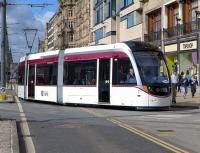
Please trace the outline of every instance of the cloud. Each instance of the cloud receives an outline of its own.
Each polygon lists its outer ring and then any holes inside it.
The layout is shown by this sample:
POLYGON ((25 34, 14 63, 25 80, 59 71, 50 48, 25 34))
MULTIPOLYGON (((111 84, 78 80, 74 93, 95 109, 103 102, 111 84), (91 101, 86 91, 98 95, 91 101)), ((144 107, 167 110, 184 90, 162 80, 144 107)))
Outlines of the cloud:
POLYGON ((46 26, 46 24, 54 14, 54 12, 50 12, 48 11, 44 14, 39 14, 35 15, 35 17, 36 21, 40 22, 44 25, 42 26, 46 26))
MULTIPOLYGON (((8 33, 10 48, 11 48, 14 62, 18 62, 20 58, 21 57, 25 55, 25 53, 29 51, 28 47, 27 46, 26 39, 24 31, 27 28, 38 29, 38 30, 35 41, 34 42, 32 50, 33 52, 37 52, 38 48, 38 40, 44 39, 46 22, 51 18, 54 13, 54 12, 47 11, 43 11, 37 14, 33 14, 31 9, 34 9, 27 6, 8 6, 7 9, 7 15, 8 33)), ((29 44, 30 45, 31 45, 34 37, 35 31, 29 31, 31 32, 27 32, 27 36, 29 44)), ((7 1, 10 3, 16 3, 16 1, 7 1)), ((1 19, 0 21, 0 26, 1 24, 1 19)))

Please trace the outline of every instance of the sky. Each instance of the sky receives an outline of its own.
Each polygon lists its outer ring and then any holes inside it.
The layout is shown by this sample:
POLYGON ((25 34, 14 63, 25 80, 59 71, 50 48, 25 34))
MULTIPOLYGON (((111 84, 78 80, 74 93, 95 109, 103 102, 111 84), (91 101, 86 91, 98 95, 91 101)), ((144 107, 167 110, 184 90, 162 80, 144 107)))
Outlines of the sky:
MULTIPOLYGON (((31 8, 30 6, 26 6, 16 5, 7 6, 7 25, 8 29, 9 47, 11 48, 14 62, 19 62, 20 57, 24 56, 29 51, 26 40, 24 29, 38 29, 33 46, 32 51, 33 52, 37 52, 39 39, 41 40, 44 39, 45 34, 45 30, 46 24, 56 11, 58 6, 57 4, 57 0, 7 0, 7 3, 14 4, 44 4, 42 3, 54 4, 48 6, 44 8, 31 8)), ((28 33, 27 31, 27 36, 28 44, 30 45, 32 44, 35 33, 35 31, 29 31, 28 33)), ((1 19, 0 21, 0 28, 1 26, 1 19)), ((0 16, 2 14, 0 11, 0 16)), ((1 30, 0 33, 1 35, 1 30)))

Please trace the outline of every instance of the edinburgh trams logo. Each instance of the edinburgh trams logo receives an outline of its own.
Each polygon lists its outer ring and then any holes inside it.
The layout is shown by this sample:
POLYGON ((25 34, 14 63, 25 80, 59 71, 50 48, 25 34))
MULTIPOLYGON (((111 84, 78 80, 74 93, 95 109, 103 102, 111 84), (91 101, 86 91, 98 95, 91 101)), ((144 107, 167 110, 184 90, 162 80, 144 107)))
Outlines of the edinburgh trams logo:
POLYGON ((41 96, 48 96, 48 91, 43 91, 42 89, 41 94, 41 96))

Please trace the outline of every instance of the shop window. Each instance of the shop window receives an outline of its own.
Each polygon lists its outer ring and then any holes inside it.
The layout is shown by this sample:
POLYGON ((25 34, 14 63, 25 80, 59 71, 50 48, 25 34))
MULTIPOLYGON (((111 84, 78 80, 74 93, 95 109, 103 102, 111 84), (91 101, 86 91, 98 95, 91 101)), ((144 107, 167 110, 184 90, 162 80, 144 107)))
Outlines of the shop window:
POLYGON ((64 85, 96 85, 96 77, 97 61, 95 60, 86 60, 82 61, 66 61, 64 64, 64 85))
POLYGON ((24 85, 24 81, 25 69, 25 65, 19 64, 18 71, 18 84, 20 85, 24 85))
POLYGON ((36 85, 57 85, 57 62, 53 63, 50 63, 38 64, 36 68, 36 85))
POLYGON ((131 84, 135 84, 137 83, 136 80, 134 71, 131 63, 129 58, 114 58, 113 61, 113 85, 118 85, 131 84))
POLYGON ((191 75, 195 74, 195 75, 197 74, 197 70, 198 58, 197 59, 198 55, 197 52, 192 52, 188 53, 181 53, 180 56, 180 72, 184 72, 185 73, 188 69, 191 75))

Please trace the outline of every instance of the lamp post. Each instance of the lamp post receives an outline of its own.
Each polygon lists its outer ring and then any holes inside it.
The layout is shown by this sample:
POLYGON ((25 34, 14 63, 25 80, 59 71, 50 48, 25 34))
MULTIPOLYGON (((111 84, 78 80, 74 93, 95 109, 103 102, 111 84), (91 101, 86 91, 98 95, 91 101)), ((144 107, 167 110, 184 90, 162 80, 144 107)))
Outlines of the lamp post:
POLYGON ((6 51, 6 0, 2 0, 4 1, 0 2, 0 7, 2 8, 1 13, 2 11, 1 17, 2 15, 1 19, 2 21, 1 38, 1 79, 2 87, 5 87, 6 85, 6 69, 5 71, 6 65, 5 61, 6 51))
POLYGON ((181 19, 180 18, 176 16, 176 32, 177 46, 177 55, 176 53, 177 58, 176 61, 173 62, 177 63, 173 65, 175 66, 174 69, 175 71, 179 73, 180 73, 180 37, 179 39, 180 35, 180 23, 181 19), (178 65, 178 69, 177 67, 178 65))
POLYGON ((198 44, 197 48, 198 62, 198 81, 200 81, 200 34, 199 27, 200 29, 199 25, 200 19, 199 20, 200 15, 200 11, 195 11, 196 15, 196 19, 197 29, 197 40, 198 44))

